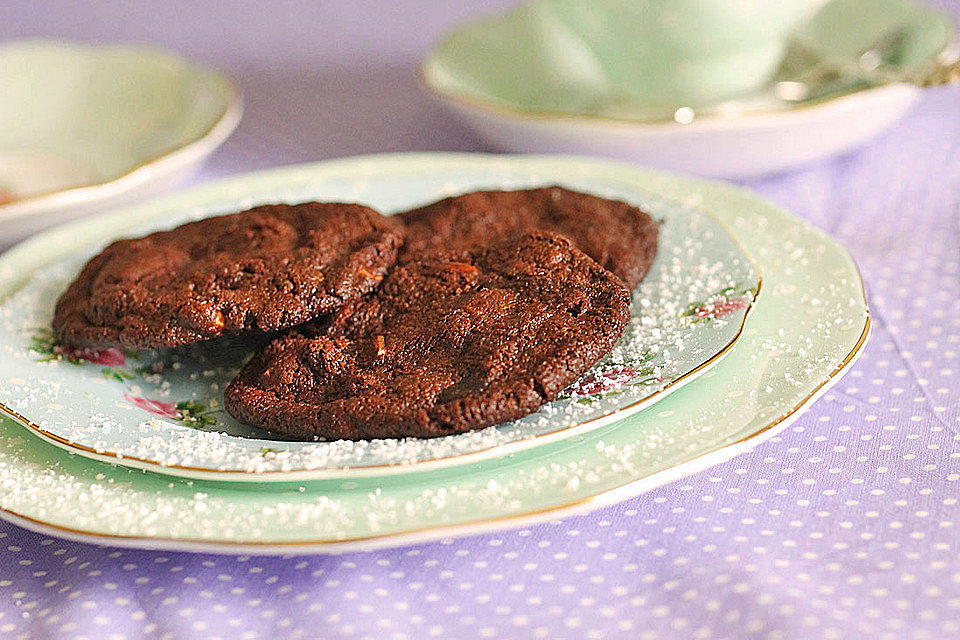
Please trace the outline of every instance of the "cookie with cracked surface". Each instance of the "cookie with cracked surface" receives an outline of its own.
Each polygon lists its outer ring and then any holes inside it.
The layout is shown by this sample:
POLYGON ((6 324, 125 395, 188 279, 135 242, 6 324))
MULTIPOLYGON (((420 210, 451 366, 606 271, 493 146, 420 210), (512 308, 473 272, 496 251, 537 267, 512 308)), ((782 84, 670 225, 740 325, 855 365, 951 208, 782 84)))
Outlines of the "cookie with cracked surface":
POLYGON ((374 289, 395 261, 403 238, 400 225, 359 204, 315 203, 264 205, 239 213, 207 218, 139 238, 116 241, 88 262, 57 303, 52 327, 64 343, 87 347, 159 348, 183 345, 230 333, 273 331, 290 327, 333 312, 374 289))
POLYGON ((490 248, 422 254, 394 268, 376 292, 357 305, 334 316, 329 325, 300 328, 272 342, 254 356, 227 389, 225 407, 237 420, 298 438, 350 439, 441 436, 482 428, 522 417, 554 398, 612 348, 628 322, 630 295, 620 280, 559 235, 527 235, 490 248))
POLYGON ((398 215, 408 229, 406 242, 401 259, 426 249, 470 248, 478 245, 510 239, 526 233, 547 232, 566 236, 602 266, 619 276, 630 289, 635 288, 646 274, 656 255, 658 232, 657 223, 643 211, 629 204, 555 186, 517 191, 481 191, 448 198, 398 215))

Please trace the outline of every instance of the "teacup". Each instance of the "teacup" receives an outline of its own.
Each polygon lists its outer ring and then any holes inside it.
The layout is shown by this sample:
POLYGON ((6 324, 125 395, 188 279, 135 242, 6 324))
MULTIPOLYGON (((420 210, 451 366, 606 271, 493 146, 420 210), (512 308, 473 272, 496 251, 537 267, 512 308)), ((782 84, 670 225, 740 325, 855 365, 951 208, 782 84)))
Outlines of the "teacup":
POLYGON ((757 88, 772 76, 781 60, 791 31, 829 0, 536 0, 535 9, 544 19, 569 32, 585 44, 593 57, 596 67, 605 77, 611 96, 652 106, 668 107, 695 106, 730 98, 757 88))

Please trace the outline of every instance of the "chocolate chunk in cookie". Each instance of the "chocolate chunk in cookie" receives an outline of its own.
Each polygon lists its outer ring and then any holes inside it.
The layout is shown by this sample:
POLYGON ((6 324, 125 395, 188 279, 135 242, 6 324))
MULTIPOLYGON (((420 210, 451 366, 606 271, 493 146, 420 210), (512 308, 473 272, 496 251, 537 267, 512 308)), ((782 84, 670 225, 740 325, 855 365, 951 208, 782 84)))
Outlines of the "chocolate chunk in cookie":
POLYGON ((408 228, 407 240, 401 259, 425 249, 466 249, 513 238, 526 233, 545 232, 563 235, 572 240, 578 248, 621 278, 631 290, 635 288, 647 273, 654 259, 657 247, 658 229, 654 220, 641 210, 626 203, 553 186, 519 191, 479 191, 445 199, 398 215, 408 228))
POLYGON ((489 248, 422 254, 395 267, 375 294, 312 331, 302 328, 276 340, 255 355, 225 392, 226 409, 240 421, 298 438, 355 439, 395 437, 434 437, 477 429, 522 417, 552 400, 614 346, 629 319, 629 295, 621 281, 562 237, 542 234, 524 236, 489 248))
POLYGON ((365 206, 335 203, 307 203, 295 205, 265 205, 240 213, 204 219, 140 238, 116 241, 90 260, 57 303, 53 325, 58 337, 66 343, 90 347, 113 346, 132 348, 170 347, 204 340, 228 333, 273 331, 296 325, 350 304, 377 286, 396 259, 403 235, 400 226, 365 206))

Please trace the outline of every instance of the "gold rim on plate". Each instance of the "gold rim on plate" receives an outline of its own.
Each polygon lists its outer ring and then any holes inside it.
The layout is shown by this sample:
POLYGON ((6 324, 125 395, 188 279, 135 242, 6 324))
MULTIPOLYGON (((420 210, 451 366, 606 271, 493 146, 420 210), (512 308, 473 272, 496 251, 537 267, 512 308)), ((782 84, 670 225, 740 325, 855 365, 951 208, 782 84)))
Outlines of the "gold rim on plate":
POLYGON ((866 343, 872 324, 869 309, 860 338, 845 358, 823 381, 788 412, 749 435, 680 463, 654 473, 568 503, 521 513, 453 524, 432 526, 374 535, 304 541, 213 541, 197 538, 157 537, 100 533, 50 523, 0 506, 0 517, 16 524, 18 519, 25 526, 42 533, 49 529, 74 537, 93 538, 106 544, 119 542, 136 547, 141 541, 159 542, 158 548, 170 549, 193 546, 223 552, 240 551, 250 547, 259 548, 275 547, 287 550, 299 547, 317 549, 342 547, 376 541, 388 546, 390 541, 408 537, 417 538, 408 543, 425 542, 449 535, 468 535, 471 528, 508 528, 512 525, 520 525, 521 521, 588 507, 597 508, 639 495, 643 490, 629 493, 632 487, 706 457, 747 442, 771 430, 793 416, 828 385, 836 381, 838 375, 852 364, 866 343), (625 495, 604 501, 605 496, 613 497, 613 493, 625 495))
POLYGON ((746 321, 760 294, 762 279, 757 268, 756 293, 746 309, 736 334, 713 356, 654 393, 631 404, 583 422, 567 426, 529 438, 490 446, 478 450, 422 460, 412 463, 396 462, 355 467, 340 467, 318 470, 304 468, 251 471, 240 469, 214 469, 175 464, 164 464, 157 461, 105 450, 99 451, 86 445, 73 442, 46 430, 12 409, 0 402, 0 414, 4 414, 46 441, 65 450, 75 449, 87 458, 127 467, 153 471, 161 474, 166 470, 174 469, 195 473, 195 476, 175 476, 209 480, 225 480, 215 477, 224 474, 244 474, 250 476, 249 481, 255 481, 261 477, 274 474, 284 474, 292 477, 290 481, 297 481, 293 474, 316 474, 315 480, 326 479, 319 474, 327 472, 348 472, 351 477, 361 477, 365 475, 375 475, 385 469, 395 468, 413 472, 426 471, 443 461, 458 459, 468 456, 478 456, 498 448, 499 457, 506 456, 520 446, 527 448, 531 443, 546 444, 562 434, 569 438, 590 426, 599 421, 606 421, 620 414, 649 403, 669 389, 673 391, 691 381, 692 377, 715 364, 729 353, 742 336, 746 321), (130 460, 144 466, 127 464, 130 460))
POLYGON ((238 482, 254 482, 267 476, 283 473, 291 482, 335 479, 337 472, 345 479, 349 477, 367 477, 383 473, 387 469, 396 469, 406 473, 422 472, 445 467, 439 463, 455 459, 461 464, 469 463, 464 458, 472 456, 480 457, 496 449, 496 459, 536 445, 558 441, 562 437, 572 437, 591 428, 599 428, 622 413, 624 418, 640 410, 641 405, 651 404, 666 391, 676 391, 725 357, 741 339, 748 318, 759 298, 762 286, 762 274, 759 266, 726 224, 700 207, 687 205, 668 198, 662 199, 707 217, 725 231, 732 242, 749 261, 756 275, 755 292, 744 313, 735 335, 719 350, 708 359, 652 394, 633 403, 580 423, 569 425, 528 438, 493 445, 477 450, 421 460, 411 463, 402 461, 372 465, 315 469, 302 468, 253 471, 242 469, 215 469, 175 464, 164 464, 155 460, 93 448, 67 439, 52 433, 0 402, 0 415, 4 414, 46 441, 68 451, 72 448, 85 457, 99 461, 163 474, 167 470, 178 470, 188 472, 194 475, 169 473, 175 477, 219 481, 232 481, 221 476, 250 476, 238 482), (309 474, 309 478, 299 477, 309 474))

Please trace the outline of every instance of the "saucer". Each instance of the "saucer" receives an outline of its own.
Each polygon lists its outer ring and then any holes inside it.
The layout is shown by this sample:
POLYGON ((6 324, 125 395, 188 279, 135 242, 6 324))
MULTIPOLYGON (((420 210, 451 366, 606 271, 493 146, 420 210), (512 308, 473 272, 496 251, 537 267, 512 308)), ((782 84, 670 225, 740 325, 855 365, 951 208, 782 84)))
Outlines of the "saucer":
POLYGON ((890 73, 913 81, 847 83, 810 99, 774 102, 760 99, 771 87, 708 108, 706 116, 684 106, 669 114, 640 103, 611 98, 610 87, 602 75, 584 73, 575 65, 558 69, 542 25, 529 5, 504 15, 464 25, 451 32, 429 52, 420 69, 423 83, 494 148, 517 152, 598 155, 707 176, 737 178, 769 174, 839 153, 860 145, 898 120, 919 98, 924 78, 958 59, 958 49, 954 23, 944 14, 913 0, 834 0, 795 33, 792 40, 825 62, 854 62, 875 43, 896 33, 898 50, 884 64, 890 73))
POLYGON ((138 46, 99 47, 41 40, 11 42, 0 47, 0 175, 0 243, 4 244, 54 224, 157 192, 188 175, 229 136, 239 121, 242 106, 238 91, 224 75, 193 64, 173 54, 138 46))

